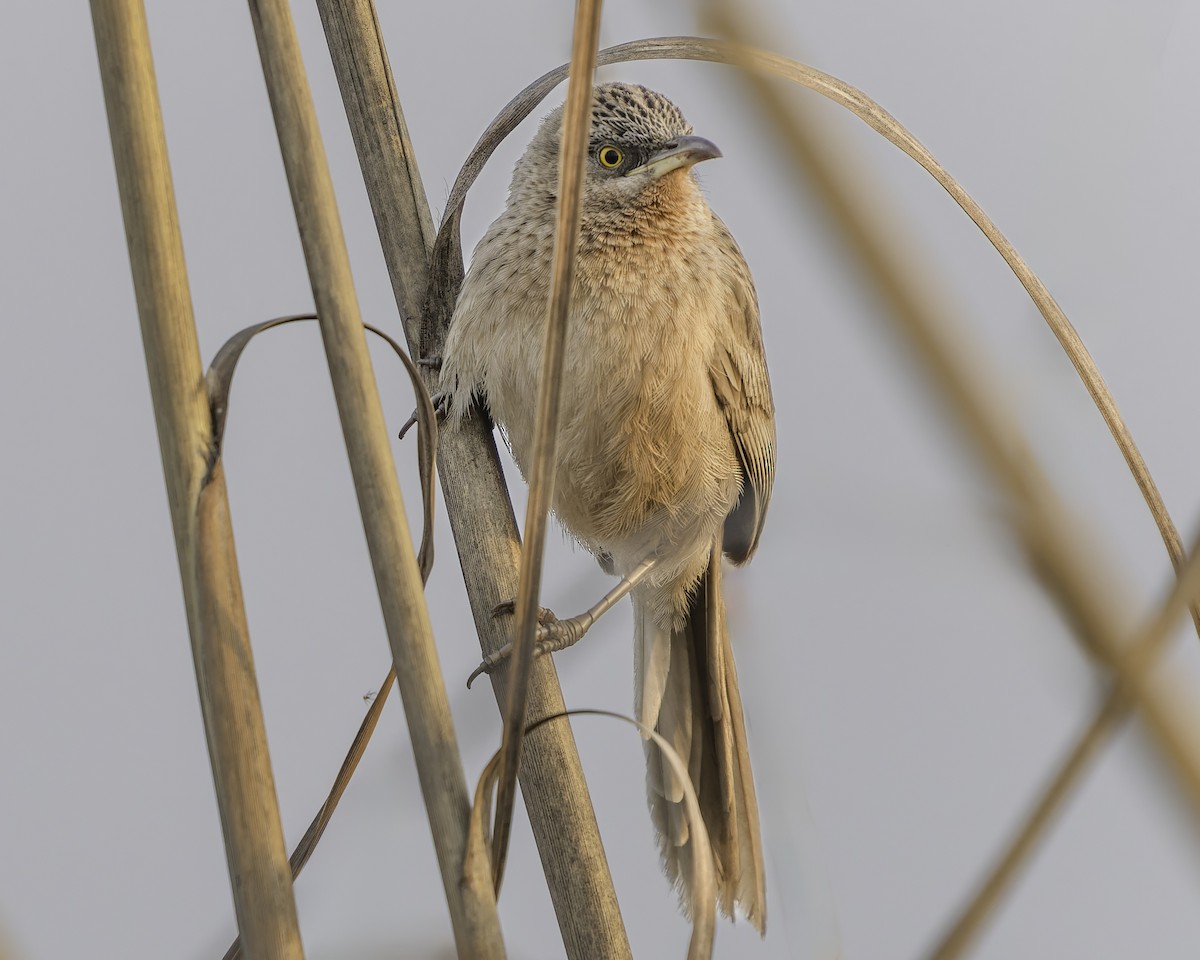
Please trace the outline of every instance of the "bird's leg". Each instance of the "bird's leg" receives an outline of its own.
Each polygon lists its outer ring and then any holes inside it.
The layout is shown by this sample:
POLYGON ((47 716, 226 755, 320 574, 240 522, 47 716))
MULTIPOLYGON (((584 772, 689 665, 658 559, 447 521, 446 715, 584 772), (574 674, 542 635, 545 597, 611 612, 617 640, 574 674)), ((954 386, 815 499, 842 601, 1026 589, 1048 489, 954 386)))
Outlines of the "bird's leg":
MULTIPOLYGON (((535 638, 535 656, 562 650, 577 643, 598 619, 633 589, 650 571, 657 564, 657 556, 652 556, 643 561, 599 601, 582 614, 562 621, 544 608, 539 611, 537 632, 535 638)), ((513 645, 511 641, 498 650, 488 655, 468 678, 467 684, 468 688, 481 673, 490 673, 494 668, 512 655, 513 645)), ((495 606, 493 616, 513 613, 514 601, 508 601, 495 606)))

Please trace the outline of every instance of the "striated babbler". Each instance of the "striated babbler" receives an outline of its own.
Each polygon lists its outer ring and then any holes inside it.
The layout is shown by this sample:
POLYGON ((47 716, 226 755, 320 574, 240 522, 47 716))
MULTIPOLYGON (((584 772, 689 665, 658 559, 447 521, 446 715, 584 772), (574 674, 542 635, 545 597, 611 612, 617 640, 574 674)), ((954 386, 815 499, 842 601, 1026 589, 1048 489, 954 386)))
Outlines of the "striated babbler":
MULTIPOLYGON (((737 679, 720 592, 721 553, 739 565, 749 560, 757 546, 772 488, 775 458, 774 415, 753 282, 743 256, 727 228, 709 207, 691 170, 695 163, 721 155, 712 143, 695 135, 678 108, 662 95, 638 86, 616 83, 596 87, 567 337, 553 504, 557 519, 611 571, 628 577, 651 559, 654 563, 633 589, 636 716, 668 739, 687 765, 711 839, 719 907, 730 917, 738 907, 761 932, 765 924, 764 870, 757 808, 737 679)), ((445 343, 441 382, 453 420, 464 415, 475 398, 485 401, 523 472, 531 452, 552 259, 562 107, 549 114, 515 167, 506 208, 476 247, 445 343)), ((657 750, 647 743, 649 801, 665 867, 690 914, 690 842, 681 784, 657 750)))

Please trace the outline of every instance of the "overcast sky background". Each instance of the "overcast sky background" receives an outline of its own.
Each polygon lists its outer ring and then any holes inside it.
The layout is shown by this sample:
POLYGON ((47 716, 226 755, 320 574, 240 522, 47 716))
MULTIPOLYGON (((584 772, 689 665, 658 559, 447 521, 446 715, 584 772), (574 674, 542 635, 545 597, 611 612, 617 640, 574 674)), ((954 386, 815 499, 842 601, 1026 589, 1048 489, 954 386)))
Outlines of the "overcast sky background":
MULTIPOLYGON (((757 280, 780 425, 779 472, 767 530, 754 565, 729 577, 732 624, 765 823, 771 918, 765 943, 744 925, 719 927, 718 957, 777 958, 915 956, 929 945, 1092 709, 1099 684, 1007 536, 1002 512, 814 205, 795 201, 788 174, 725 66, 653 63, 604 70, 663 90, 726 156, 699 171, 713 204, 740 242, 757 280)), ((217 960, 235 928, 192 668, 89 18, 85 5, 14 0, 1 33, 0 288, 8 338, 0 356, 0 584, 0 939, 19 960, 92 956, 217 960)), ((1194 388, 1200 333, 1195 313, 1200 6, 1165 0, 1053 0, 776 3, 776 47, 862 88, 908 126, 981 203, 1047 284, 1094 354, 1186 539, 1200 514, 1200 465, 1194 388)), ((254 342, 239 369, 227 435, 226 466, 252 637, 289 847, 315 812, 389 659, 318 332, 300 325, 254 342)), ((240 327, 313 306, 245 6, 149 2, 149 18, 200 338, 207 359, 240 327)), ((899 214, 903 239, 941 276, 1054 478, 1126 583, 1131 618, 1162 594, 1170 567, 1150 517, 1098 414, 1024 291, 976 229, 926 174, 847 113, 821 110, 899 214)), ((976 957, 1193 958, 1200 946, 1200 843, 1145 737, 1133 726, 1103 759, 979 947, 976 957)), ((452 939, 400 708, 394 702, 297 893, 305 948, 311 959, 450 956, 452 939)), ((436 217, 474 139, 513 93, 568 55, 570 4, 381 3, 393 70, 436 217)), ((636 956, 684 956, 688 930, 659 871, 644 801, 642 748, 628 729, 589 717, 574 724, 636 956)), ((393 301, 315 8, 296 8, 365 318, 397 330, 393 301)), ((462 685, 479 656, 444 514, 429 598, 469 780, 499 742, 492 692, 462 685)), ((569 706, 631 710, 630 614, 624 604, 557 663, 569 706)), ((519 814, 501 909, 510 958, 561 957, 563 951, 524 815, 519 814)), ((580 611, 608 586, 596 563, 552 533, 544 601, 563 615, 580 611)), ((698 29, 686 3, 607 3, 604 44, 698 29)), ((463 234, 468 250, 502 206, 510 168, 534 129, 532 119, 498 153, 469 197, 463 234)), ((395 358, 373 352, 389 421, 398 427, 413 401, 395 358)), ((1169 665, 1200 680, 1200 646, 1183 631, 1169 665)), ((395 446, 410 513, 418 502, 412 440, 395 446)), ((524 514, 524 486, 512 475, 518 517, 524 514)))

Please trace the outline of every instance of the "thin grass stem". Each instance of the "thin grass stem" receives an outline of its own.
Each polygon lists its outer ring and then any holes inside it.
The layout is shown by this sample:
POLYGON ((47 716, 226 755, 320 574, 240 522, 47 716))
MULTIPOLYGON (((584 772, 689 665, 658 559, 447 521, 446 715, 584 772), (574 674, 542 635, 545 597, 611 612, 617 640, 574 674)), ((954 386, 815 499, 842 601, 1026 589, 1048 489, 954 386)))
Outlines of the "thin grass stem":
POLYGON ((534 649, 545 536, 554 489, 556 444, 570 299, 579 231, 602 3, 598 0, 577 0, 571 65, 560 139, 558 201, 549 298, 532 447, 529 458, 529 492, 514 614, 514 645, 509 670, 508 702, 506 707, 493 834, 493 877, 498 891, 502 879, 512 819, 517 775, 527 716, 528 692, 534 649))

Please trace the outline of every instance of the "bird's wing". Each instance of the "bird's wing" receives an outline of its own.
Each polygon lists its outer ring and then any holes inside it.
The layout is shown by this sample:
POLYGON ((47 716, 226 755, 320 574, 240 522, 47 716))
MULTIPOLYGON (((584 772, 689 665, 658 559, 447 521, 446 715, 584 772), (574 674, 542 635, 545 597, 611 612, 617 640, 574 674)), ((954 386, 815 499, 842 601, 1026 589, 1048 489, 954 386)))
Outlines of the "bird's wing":
POLYGON ((714 217, 727 273, 732 277, 726 328, 722 330, 710 362, 710 374, 716 397, 727 421, 742 469, 743 485, 741 497, 728 516, 724 528, 724 551, 734 563, 741 564, 749 560, 757 547, 772 489, 775 469, 775 440, 774 409, 762 340, 757 299, 748 267, 734 239, 722 222, 714 217))

